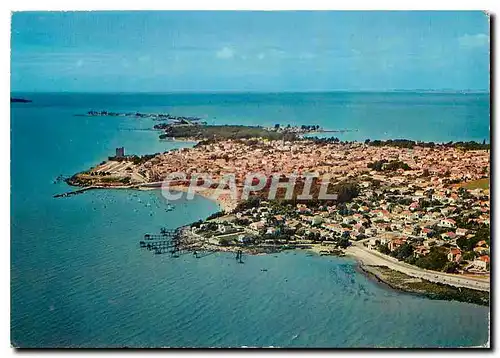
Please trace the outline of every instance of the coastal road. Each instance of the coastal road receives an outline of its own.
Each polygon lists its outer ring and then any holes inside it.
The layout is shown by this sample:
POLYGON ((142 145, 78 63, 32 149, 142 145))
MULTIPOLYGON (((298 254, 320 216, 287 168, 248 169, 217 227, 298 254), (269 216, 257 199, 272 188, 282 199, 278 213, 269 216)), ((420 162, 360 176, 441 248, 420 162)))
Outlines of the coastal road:
POLYGON ((461 287, 484 291, 490 291, 490 278, 469 277, 462 275, 452 274, 422 269, 415 266, 404 263, 373 250, 368 249, 358 242, 347 248, 346 253, 355 257, 361 261, 364 265, 385 266, 396 271, 398 271, 412 277, 424 279, 432 282, 445 284, 457 287, 461 287))

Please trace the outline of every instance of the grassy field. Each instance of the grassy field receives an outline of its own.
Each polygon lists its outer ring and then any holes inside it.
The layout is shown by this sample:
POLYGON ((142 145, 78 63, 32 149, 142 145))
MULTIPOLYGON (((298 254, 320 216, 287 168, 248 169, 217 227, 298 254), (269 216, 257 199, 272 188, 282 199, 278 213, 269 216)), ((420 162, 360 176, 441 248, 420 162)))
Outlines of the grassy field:
POLYGON ((490 182, 489 178, 482 178, 484 179, 480 179, 464 183, 459 186, 466 188, 467 189, 478 189, 476 188, 485 189, 489 189, 490 187, 490 182))

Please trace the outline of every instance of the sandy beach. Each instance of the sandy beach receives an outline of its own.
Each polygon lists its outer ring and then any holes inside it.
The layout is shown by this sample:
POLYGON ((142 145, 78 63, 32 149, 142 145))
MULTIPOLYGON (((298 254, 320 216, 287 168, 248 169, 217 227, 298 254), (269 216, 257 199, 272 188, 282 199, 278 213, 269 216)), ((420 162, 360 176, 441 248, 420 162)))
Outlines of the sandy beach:
MULTIPOLYGON (((233 199, 230 194, 230 190, 222 190, 220 196, 218 190, 210 188, 208 189, 196 190, 195 193, 196 195, 200 195, 208 199, 215 201, 220 207, 224 212, 228 213, 235 209, 238 203, 237 200, 233 199)), ((171 190, 187 193, 189 188, 186 186, 170 186, 171 190)))

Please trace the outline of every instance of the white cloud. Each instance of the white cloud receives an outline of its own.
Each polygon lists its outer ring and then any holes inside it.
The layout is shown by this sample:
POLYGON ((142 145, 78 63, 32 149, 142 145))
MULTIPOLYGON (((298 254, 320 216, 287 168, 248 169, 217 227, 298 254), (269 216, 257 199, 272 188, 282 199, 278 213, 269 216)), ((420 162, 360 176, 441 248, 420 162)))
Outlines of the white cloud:
POLYGON ((263 60, 265 58, 265 54, 263 53, 259 53, 257 56, 257 57, 259 60, 263 60))
POLYGON ((478 34, 472 35, 466 34, 458 38, 459 44, 461 47, 466 48, 476 48, 485 46, 489 46, 489 36, 486 34, 478 34))
POLYGON ((82 67, 84 63, 85 62, 81 59, 80 59, 76 62, 75 66, 78 68, 82 67))
POLYGON ((217 51, 216 53, 216 57, 220 59, 228 59, 233 58, 235 53, 234 50, 228 47, 223 47, 223 48, 217 51))

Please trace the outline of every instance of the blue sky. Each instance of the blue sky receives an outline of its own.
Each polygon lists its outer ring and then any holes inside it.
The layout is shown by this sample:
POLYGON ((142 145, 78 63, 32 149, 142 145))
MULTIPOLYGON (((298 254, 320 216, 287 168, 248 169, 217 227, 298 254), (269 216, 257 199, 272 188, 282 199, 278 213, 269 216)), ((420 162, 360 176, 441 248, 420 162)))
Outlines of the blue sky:
POLYGON ((489 17, 481 12, 323 12, 17 12, 12 15, 11 91, 146 92, 195 91, 297 91, 418 89, 485 90, 489 89, 489 17))

